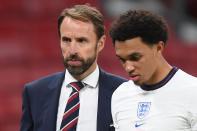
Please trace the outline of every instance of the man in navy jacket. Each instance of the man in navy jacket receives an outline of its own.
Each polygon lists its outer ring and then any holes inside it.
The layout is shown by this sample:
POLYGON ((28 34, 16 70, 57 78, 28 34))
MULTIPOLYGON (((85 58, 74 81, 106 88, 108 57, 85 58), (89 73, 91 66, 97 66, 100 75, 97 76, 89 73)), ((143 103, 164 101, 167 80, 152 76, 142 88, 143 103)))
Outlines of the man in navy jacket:
POLYGON ((103 17, 97 9, 88 5, 77 5, 70 8, 63 10, 58 20, 58 32, 60 39, 62 55, 66 69, 64 72, 53 74, 40 79, 25 85, 23 92, 23 100, 21 126, 20 131, 60 131, 60 127, 64 113, 64 111, 72 89, 68 86, 70 82, 83 82, 87 84, 79 93, 80 105, 77 126, 76 131, 114 131, 111 113, 111 96, 115 89, 121 84, 127 80, 118 76, 103 71, 97 64, 97 58, 99 53, 104 47, 106 37, 104 33, 104 22, 103 17))

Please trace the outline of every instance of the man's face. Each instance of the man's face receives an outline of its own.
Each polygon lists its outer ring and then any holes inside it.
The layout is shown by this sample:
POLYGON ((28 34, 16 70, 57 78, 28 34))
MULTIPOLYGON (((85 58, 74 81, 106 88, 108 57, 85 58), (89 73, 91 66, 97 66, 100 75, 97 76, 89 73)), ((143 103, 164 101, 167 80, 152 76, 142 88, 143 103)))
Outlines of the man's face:
POLYGON ((147 45, 143 42, 142 41, 140 37, 138 37, 124 41, 115 41, 115 48, 117 57, 120 59, 125 70, 128 74, 130 78, 130 80, 133 80, 136 85, 147 84, 152 84, 154 83, 156 68, 158 63, 156 62, 158 54, 156 45, 154 45, 151 47, 147 45))
POLYGON ((86 76, 92 72, 96 67, 96 63, 97 57, 99 51, 102 50, 101 46, 98 46, 97 43, 100 45, 99 42, 101 41, 97 41, 97 37, 94 28, 93 24, 90 22, 85 22, 74 19, 69 17, 65 17, 62 23, 60 28, 61 38, 61 48, 64 61, 64 64, 70 73, 74 76, 79 76, 85 74, 83 73, 87 74, 86 76))

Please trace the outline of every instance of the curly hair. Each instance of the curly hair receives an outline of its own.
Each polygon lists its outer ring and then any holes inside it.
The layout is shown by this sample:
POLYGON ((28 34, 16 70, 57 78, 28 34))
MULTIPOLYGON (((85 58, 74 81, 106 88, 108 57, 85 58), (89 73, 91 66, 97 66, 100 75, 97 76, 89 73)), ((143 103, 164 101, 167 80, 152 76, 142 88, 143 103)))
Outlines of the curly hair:
POLYGON ((142 41, 148 44, 148 45, 152 45, 160 41, 163 41, 165 44, 165 46, 168 39, 168 28, 166 23, 164 19, 160 16, 152 12, 145 10, 141 9, 139 10, 130 10, 122 14, 112 23, 109 33, 109 34, 112 39, 114 45, 115 43, 115 41, 123 41, 131 39, 137 37, 141 37, 142 41))
POLYGON ((89 5, 90 4, 85 4, 83 5, 74 5, 73 7, 64 9, 61 13, 58 19, 58 33, 59 37, 61 37, 60 28, 61 24, 65 17, 70 17, 74 19, 86 22, 88 22, 88 21, 93 23, 96 35, 97 35, 97 39, 99 39, 104 35, 104 31, 105 27, 104 24, 104 20, 103 16, 96 8, 89 5))

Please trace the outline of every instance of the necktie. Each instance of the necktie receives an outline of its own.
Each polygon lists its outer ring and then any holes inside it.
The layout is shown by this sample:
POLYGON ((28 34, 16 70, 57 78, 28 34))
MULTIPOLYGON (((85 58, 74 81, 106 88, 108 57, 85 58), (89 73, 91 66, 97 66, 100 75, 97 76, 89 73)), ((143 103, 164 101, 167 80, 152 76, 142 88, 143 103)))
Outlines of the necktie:
POLYGON ((80 103, 79 102, 79 93, 80 89, 82 89, 86 84, 82 82, 74 82, 70 83, 70 84, 72 88, 72 91, 69 97, 64 113, 62 121, 60 128, 60 131, 76 131, 77 124, 79 112, 80 103))

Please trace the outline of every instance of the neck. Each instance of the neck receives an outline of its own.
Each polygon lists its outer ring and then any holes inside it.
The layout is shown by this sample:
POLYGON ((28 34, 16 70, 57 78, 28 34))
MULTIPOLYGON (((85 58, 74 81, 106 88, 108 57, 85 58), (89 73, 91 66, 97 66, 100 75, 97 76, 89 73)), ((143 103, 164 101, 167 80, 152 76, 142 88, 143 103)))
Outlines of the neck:
POLYGON ((152 79, 147 83, 145 84, 149 85, 152 85, 157 83, 163 80, 168 74, 172 68, 172 66, 168 64, 166 60, 162 57, 162 59, 161 60, 157 62, 157 66, 155 71, 152 76, 152 79))

